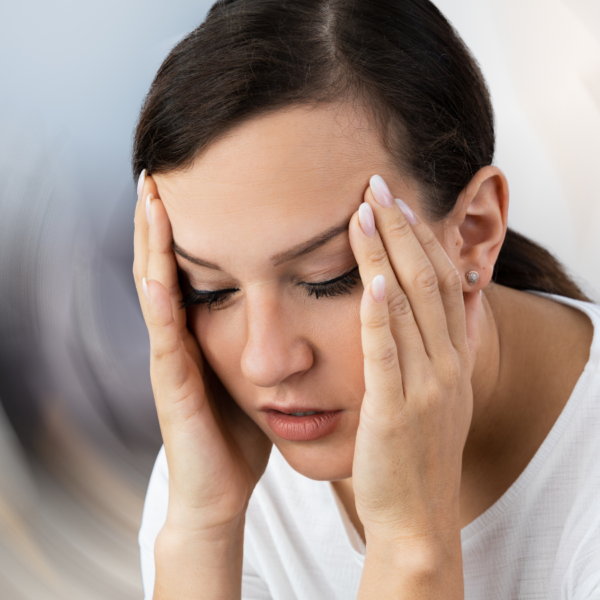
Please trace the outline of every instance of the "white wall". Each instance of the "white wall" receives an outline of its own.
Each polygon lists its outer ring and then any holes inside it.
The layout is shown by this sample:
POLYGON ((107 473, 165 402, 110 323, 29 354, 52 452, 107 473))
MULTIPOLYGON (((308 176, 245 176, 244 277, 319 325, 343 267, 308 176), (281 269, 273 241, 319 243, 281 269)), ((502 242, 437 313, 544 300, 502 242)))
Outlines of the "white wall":
POLYGON ((600 299, 600 195, 598 189, 600 170, 600 2, 596 0, 433 0, 455 26, 480 63, 491 90, 496 116, 498 144, 495 163, 507 173, 511 190, 510 224, 517 230, 543 244, 565 263, 575 275, 586 280, 585 288, 596 300, 600 299))

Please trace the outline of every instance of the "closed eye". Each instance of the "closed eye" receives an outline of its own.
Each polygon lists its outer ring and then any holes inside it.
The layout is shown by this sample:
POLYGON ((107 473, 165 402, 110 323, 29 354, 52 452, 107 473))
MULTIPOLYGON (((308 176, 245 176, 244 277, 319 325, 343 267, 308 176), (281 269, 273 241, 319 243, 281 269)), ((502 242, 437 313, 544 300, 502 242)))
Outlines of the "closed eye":
POLYGON ((332 297, 351 293, 352 289, 360 280, 358 265, 348 272, 336 278, 324 282, 314 283, 304 283, 298 284, 307 287, 309 295, 314 295, 316 299, 323 297, 332 297))
MULTIPOLYGON (((322 282, 313 283, 301 282, 297 284, 303 287, 307 290, 309 296, 313 296, 317 299, 325 297, 331 297, 350 294, 355 285, 360 281, 358 265, 353 269, 342 275, 333 279, 322 282)), ((189 293, 182 299, 182 309, 195 305, 207 305, 209 309, 213 308, 217 308, 232 296, 240 290, 237 288, 228 288, 220 290, 208 291, 191 289, 189 293)))
POLYGON ((184 296, 181 302, 182 304, 182 308, 187 308, 194 305, 208 305, 209 310, 214 307, 217 307, 225 301, 230 296, 239 291, 237 288, 228 288, 226 289, 211 291, 206 291, 191 289, 189 293, 184 296))

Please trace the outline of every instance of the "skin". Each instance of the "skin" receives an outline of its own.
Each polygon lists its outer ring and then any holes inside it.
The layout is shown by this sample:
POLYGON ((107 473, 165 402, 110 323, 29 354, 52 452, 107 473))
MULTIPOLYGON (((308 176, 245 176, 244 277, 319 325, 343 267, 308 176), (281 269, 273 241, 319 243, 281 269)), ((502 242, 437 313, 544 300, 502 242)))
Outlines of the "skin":
POLYGON ((134 273, 151 340, 151 375, 170 473, 170 497, 167 521, 157 540, 155 598, 194 598, 201 588, 205 598, 240 598, 244 512, 252 491, 266 466, 271 444, 275 444, 292 467, 309 478, 331 481, 368 548, 358 597, 464 598, 459 530, 491 506, 522 472, 558 417, 588 359, 593 326, 581 312, 550 300, 490 283, 492 271, 505 235, 509 197, 506 180, 499 168, 484 167, 463 191, 452 214, 442 222, 427 222, 418 185, 398 171, 366 117, 352 107, 339 105, 315 108, 292 107, 245 122, 207 148, 188 169, 146 178, 137 210, 134 273), (275 402, 283 406, 298 403, 322 410, 344 410, 336 432, 313 442, 288 442, 275 436, 260 408, 275 402), (205 306, 181 311, 176 266, 196 290, 239 289, 210 312, 205 306), (348 295, 316 299, 300 284, 330 280, 358 264, 362 281, 348 295), (397 204, 381 206, 368 183, 375 173, 384 178, 394 197, 403 199, 419 220, 411 225, 397 204), (308 254, 284 261, 281 255, 329 228, 349 222, 349 228, 308 254), (364 200, 371 208, 378 231, 370 237, 356 211, 364 200), (370 286, 376 274, 386 277, 385 298, 377 303, 370 286), (476 286, 467 285, 464 274, 474 269, 481 276, 476 286), (226 389, 209 384, 212 370, 226 389), (172 238, 187 257, 172 253, 172 238), (198 260, 211 262, 220 269, 197 265, 198 260))

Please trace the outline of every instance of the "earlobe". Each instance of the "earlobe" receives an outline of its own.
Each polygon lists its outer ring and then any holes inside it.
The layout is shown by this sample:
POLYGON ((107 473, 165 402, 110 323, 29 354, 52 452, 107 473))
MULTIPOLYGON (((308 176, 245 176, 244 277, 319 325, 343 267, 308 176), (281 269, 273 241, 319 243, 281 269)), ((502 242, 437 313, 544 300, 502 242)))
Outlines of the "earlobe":
POLYGON ((509 196, 506 178, 501 170, 496 167, 489 166, 481 169, 476 173, 463 192, 459 205, 459 212, 456 216, 459 234, 462 241, 459 254, 457 267, 463 276, 465 292, 477 291, 486 287, 491 282, 494 266, 506 234, 509 196))

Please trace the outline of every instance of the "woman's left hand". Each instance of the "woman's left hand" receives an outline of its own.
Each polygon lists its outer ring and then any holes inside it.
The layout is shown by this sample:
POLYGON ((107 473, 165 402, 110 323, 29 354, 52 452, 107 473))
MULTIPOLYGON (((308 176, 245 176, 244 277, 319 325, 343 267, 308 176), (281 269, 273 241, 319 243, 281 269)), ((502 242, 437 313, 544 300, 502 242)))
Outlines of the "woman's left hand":
POLYGON ((366 388, 357 435, 353 467, 353 482, 357 512, 365 529, 367 552, 359 598, 384 597, 429 598, 462 598, 462 565, 459 504, 462 456, 472 417, 472 390, 471 383, 481 301, 480 293, 463 294, 461 277, 429 227, 406 207, 383 197, 385 207, 377 202, 370 187, 365 194, 365 202, 350 223, 350 239, 365 289, 361 306, 362 337, 366 388))

